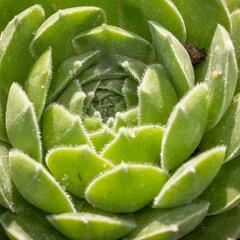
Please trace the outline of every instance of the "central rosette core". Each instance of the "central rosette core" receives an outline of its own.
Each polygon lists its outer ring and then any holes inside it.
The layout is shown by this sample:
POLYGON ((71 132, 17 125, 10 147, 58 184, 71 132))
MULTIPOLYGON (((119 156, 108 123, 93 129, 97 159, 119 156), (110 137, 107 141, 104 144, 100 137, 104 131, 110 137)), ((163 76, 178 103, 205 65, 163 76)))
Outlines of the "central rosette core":
POLYGON ((90 117, 99 112, 105 123, 110 117, 114 117, 117 112, 122 112, 128 109, 134 108, 138 103, 138 87, 147 64, 153 63, 154 59, 154 52, 151 44, 139 36, 116 27, 105 25, 101 26, 82 33, 75 37, 72 42, 73 48, 78 55, 71 57, 63 62, 55 75, 51 90, 50 101, 56 100, 65 106, 68 98, 75 99, 77 107, 81 108, 82 116, 90 117), (73 98, 75 91, 77 95, 76 98, 73 98))

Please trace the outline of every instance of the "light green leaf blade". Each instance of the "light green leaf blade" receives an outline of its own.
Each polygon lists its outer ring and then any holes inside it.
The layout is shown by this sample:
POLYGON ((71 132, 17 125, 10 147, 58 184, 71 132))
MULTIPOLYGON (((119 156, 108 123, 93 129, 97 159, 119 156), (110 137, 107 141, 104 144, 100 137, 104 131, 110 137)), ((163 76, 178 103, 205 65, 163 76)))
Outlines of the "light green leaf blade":
POLYGON ((150 203, 160 190, 168 178, 167 174, 162 170, 160 168, 148 165, 136 165, 132 164, 130 165, 122 164, 112 170, 108 171, 100 176, 94 179, 87 188, 85 194, 86 200, 94 206, 109 212, 122 213, 134 212, 140 209, 150 203), (143 179, 147 179, 147 181, 143 181, 143 179))
POLYGON ((34 36, 35 32, 44 20, 44 11, 39 5, 35 5, 16 16, 13 20, 9 22, 4 31, 2 32, 0 42, 0 80, 1 90, 6 96, 12 83, 17 81, 22 85, 25 81, 32 65, 33 60, 29 52, 29 46, 30 42, 34 36))
POLYGON ((124 128, 122 127, 129 128, 138 126, 138 107, 137 107, 124 112, 119 112, 115 115, 115 119, 113 121, 113 130, 116 132, 118 132, 120 128, 124 128))
POLYGON ((101 152, 105 146, 111 142, 115 137, 115 133, 110 129, 108 127, 104 127, 104 128, 90 134, 89 136, 90 140, 94 147, 97 152, 101 152))
POLYGON ((217 26, 219 24, 223 25, 228 31, 231 31, 231 26, 230 15, 224 0, 200 0, 202 1, 194 0, 171 0, 176 6, 179 10, 184 20, 186 26, 187 34, 187 41, 191 43, 195 43, 199 48, 203 48, 207 49, 212 39, 212 37, 217 26))
POLYGON ((226 153, 225 162, 229 161, 236 157, 240 154, 240 141, 239 137, 240 131, 240 120, 239 122, 240 116, 240 96, 236 96, 225 114, 218 124, 212 129, 206 132, 205 133, 202 139, 200 146, 200 150, 203 151, 212 147, 219 145, 225 145, 226 147, 226 153))
POLYGON ((60 10, 56 13, 48 18, 40 27, 37 32, 31 44, 31 52, 35 57, 41 54, 50 47, 52 47, 53 53, 53 66, 57 68, 63 61, 75 54, 72 47, 71 40, 80 32, 85 31, 94 27, 100 25, 105 22, 105 16, 103 10, 95 7, 75 7, 77 8, 72 8, 60 10), (64 47, 64 52, 63 49, 63 45, 64 47))
POLYGON ((72 97, 69 104, 69 109, 71 113, 78 115, 81 117, 83 115, 83 111, 84 103, 86 98, 86 94, 82 91, 80 89, 80 91, 75 93, 72 97))
POLYGON ((34 239, 35 240, 41 240, 45 239, 52 240, 66 240, 66 238, 53 228, 46 218, 46 213, 36 209, 37 208, 32 208, 28 207, 28 208, 21 212, 17 214, 12 213, 9 211, 0 216, 0 222, 9 238, 15 240, 23 239, 26 240, 34 239))
POLYGON ((54 104, 49 107, 43 114, 42 127, 42 136, 45 149, 48 150, 54 147, 61 145, 81 145, 88 144, 89 142, 88 138, 82 126, 81 119, 77 116, 72 114, 63 107, 59 105, 54 104))
POLYGON ((168 181, 164 186, 157 197, 155 198, 153 206, 155 208, 171 208, 179 206, 190 203, 191 201, 195 199, 205 190, 215 177, 219 171, 221 167, 224 160, 225 152, 225 147, 216 147, 197 156, 193 158, 183 165, 172 175, 168 181))
POLYGON ((197 226, 198 226, 206 215, 209 207, 209 203, 205 201, 198 201, 181 207, 164 210, 152 209, 150 208, 144 209, 139 213, 138 213, 136 218, 138 227, 128 236, 123 239, 130 240, 136 239, 153 240, 174 240, 179 239, 193 230, 197 226))
POLYGON ((79 197, 84 197, 84 192, 87 185, 97 176, 108 170, 112 169, 113 165, 112 163, 105 160, 99 156, 92 150, 87 146, 83 146, 81 147, 62 147, 51 150, 48 154, 46 159, 48 168, 52 174, 58 181, 62 183, 66 190, 79 197))
POLYGON ((33 104, 37 119, 38 119, 39 122, 46 102, 47 96, 51 81, 52 75, 52 51, 53 50, 49 49, 47 51, 43 53, 34 65, 28 78, 26 82, 25 83, 25 90, 30 100, 33 104))
POLYGON ((75 37, 73 41, 73 46, 78 55, 88 51, 98 50, 102 50, 103 53, 108 54, 116 54, 125 56, 136 59, 142 61, 146 63, 151 63, 154 59, 154 52, 152 46, 149 42, 137 35, 120 28, 104 24, 101 26, 82 33, 75 37))
POLYGON ((225 240, 234 240, 238 238, 239 237, 240 229, 240 208, 238 207, 237 207, 223 214, 215 216, 205 218, 203 222, 191 233, 187 236, 182 239, 185 240, 203 240, 201 239, 214 240, 218 239, 225 240))
POLYGON ((104 125, 103 124, 103 120, 100 113, 98 112, 94 112, 94 115, 90 117, 85 117, 83 121, 84 126, 86 130, 90 133, 92 133, 98 131, 102 129, 104 125))
POLYGON ((168 78, 164 69, 161 65, 155 65, 148 67, 145 73, 141 84, 138 90, 139 100, 139 125, 152 124, 166 124, 166 123, 173 108, 178 101, 178 99, 174 89, 169 79, 168 78))
POLYGON ((32 157, 37 161, 41 162, 42 158, 42 148, 39 128, 36 116, 33 105, 28 98, 24 91, 17 83, 13 83, 10 89, 8 98, 7 102, 6 117, 6 128, 8 137, 10 142, 13 147, 21 150, 28 154, 32 157))
POLYGON ((232 161, 226 164, 225 163, 217 176, 208 188, 204 192, 202 195, 202 198, 208 200, 211 205, 209 211, 209 215, 213 215, 220 214, 229 210, 239 205, 240 201, 240 188, 239 179, 240 165, 239 158, 237 158, 232 161))
POLYGON ((10 169, 12 178, 15 185, 18 190, 24 199, 36 207, 44 211, 52 213, 56 213, 73 212, 75 211, 74 207, 68 195, 64 191, 61 187, 56 181, 43 166, 32 159, 23 153, 16 150, 12 150, 9 154, 10 169))
POLYGON ((102 153, 103 157, 110 160, 115 164, 120 164, 121 162, 136 163, 145 163, 158 164, 160 160, 160 154, 161 150, 162 138, 164 133, 164 129, 159 126, 143 126, 138 128, 126 128, 120 129, 119 133, 118 133, 113 141, 105 147, 102 153))
POLYGON ((222 117, 226 111, 229 106, 234 94, 237 82, 238 72, 236 57, 233 44, 230 37, 228 33, 222 26, 218 25, 212 41, 211 47, 209 51, 208 58, 206 62, 206 66, 204 75, 203 80, 208 84, 209 90, 209 98, 210 104, 209 108, 208 117, 207 128, 210 129, 216 125, 222 117))
POLYGON ((101 214, 99 213, 97 214, 85 212, 80 213, 70 213, 57 215, 53 215, 48 217, 49 222, 59 231, 63 233, 63 234, 71 239, 100 240, 115 240, 119 239, 127 234, 137 226, 133 220, 126 217, 114 214, 101 214))
POLYGON ((152 36, 153 42, 157 55, 157 59, 162 63, 166 70, 169 75, 173 85, 179 97, 184 96, 194 85, 194 73, 192 64, 189 55, 182 44, 178 41, 174 35, 160 25, 155 22, 150 21, 149 24, 152 36))
POLYGON ((191 90, 175 107, 169 118, 166 129, 163 139, 162 150, 161 154, 162 166, 166 169, 170 171, 175 169, 188 159, 197 147, 202 137, 205 127, 207 119, 208 95, 208 91, 206 85, 200 84, 191 90))

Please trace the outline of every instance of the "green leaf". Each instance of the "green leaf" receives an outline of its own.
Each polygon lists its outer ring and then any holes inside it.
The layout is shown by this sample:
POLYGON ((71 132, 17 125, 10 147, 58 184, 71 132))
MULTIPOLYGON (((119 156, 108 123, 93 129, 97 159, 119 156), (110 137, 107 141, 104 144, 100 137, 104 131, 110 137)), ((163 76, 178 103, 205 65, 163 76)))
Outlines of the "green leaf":
POLYGON ((151 39, 151 38, 147 23, 148 20, 153 20, 157 22, 173 33, 181 42, 184 42, 186 38, 186 31, 185 27, 184 22, 178 10, 173 3, 169 0, 150 0, 152 1, 146 0, 139 1, 137 0, 122 0, 118 2, 118 13, 120 26, 130 31, 135 32, 147 39, 151 39))
POLYGON ((68 195, 64 192, 62 188, 43 166, 32 159, 23 153, 16 150, 12 150, 9 154, 10 169, 12 178, 15 185, 18 190, 24 199, 36 207, 44 211, 52 213, 56 213, 73 212, 75 211, 74 207, 68 195))
POLYGON ((195 157, 184 164, 175 172, 164 186, 157 197, 155 198, 153 206, 155 208, 171 208, 183 205, 189 203, 196 198, 205 190, 215 177, 219 171, 222 165, 224 159, 225 153, 225 147, 216 147, 195 157))
POLYGON ((122 213, 134 212, 142 208, 151 202, 160 190, 168 178, 167 174, 162 170, 160 168, 148 165, 141 165, 133 164, 129 165, 125 164, 122 164, 112 170, 108 171, 96 178, 90 183, 85 192, 85 196, 86 200, 94 206, 109 212, 122 213), (143 181, 143 179, 147 179, 147 181, 143 181))
POLYGON ((223 0, 200 0, 202 1, 194 0, 171 0, 176 6, 179 10, 184 20, 186 26, 187 34, 187 41, 193 43, 197 44, 198 48, 204 48, 208 49, 208 47, 212 39, 212 37, 217 26, 219 24, 223 25, 228 31, 231 31, 231 25, 229 13, 226 4, 223 0))
POLYGON ((50 90, 49 101, 53 101, 67 86, 71 81, 76 78, 89 67, 94 64, 95 64, 99 57, 99 51, 95 51, 97 52, 88 52, 78 56, 74 56, 66 60, 61 64, 56 73, 54 76, 51 86, 50 90))
POLYGON ((140 125, 149 124, 166 124, 166 123, 173 108, 178 101, 178 99, 174 89, 171 83, 168 78, 164 69, 161 65, 151 65, 146 71, 141 84, 139 88, 139 121, 140 125))
POLYGON ((45 149, 48 150, 56 146, 63 145, 81 145, 90 143, 82 126, 80 118, 76 115, 74 115, 69 112, 63 107, 59 105, 53 104, 43 113, 42 128, 43 141, 45 149))
POLYGON ((166 169, 170 171, 175 169, 188 159, 197 147, 202 137, 205 128, 207 117, 208 95, 208 91, 206 85, 200 84, 193 88, 176 106, 171 114, 167 123, 167 126, 163 140, 161 156, 162 166, 166 169))
POLYGON ((121 129, 112 142, 104 148, 102 155, 105 158, 111 160, 115 164, 120 164, 121 162, 140 163, 145 163, 158 164, 160 160, 160 156, 162 140, 164 129, 159 126, 143 126, 138 128, 125 128, 121 129))
POLYGON ((52 76, 52 51, 53 50, 49 49, 47 51, 42 54, 33 67, 29 76, 26 82, 25 83, 25 90, 30 100, 33 104, 38 121, 40 121, 44 107, 45 107, 46 100, 52 76))
POLYGON ((194 73, 192 64, 188 53, 185 49, 183 45, 178 41, 174 35, 164 28, 155 22, 150 21, 149 24, 153 40, 153 42, 157 55, 157 59, 162 63, 166 70, 169 75, 173 85, 179 97, 184 96, 194 85, 194 73))
MULTIPOLYGON (((240 10, 237 10, 231 14, 232 27, 232 31, 231 38, 233 42, 235 50, 238 66, 238 75, 237 86, 235 92, 239 93, 240 91, 240 37, 239 39, 240 33, 240 27, 239 29, 240 21, 240 10)), ((240 0, 239 2, 239 8, 240 6, 240 0)), ((234 0, 234 2, 238 2, 235 0, 234 0)))
POLYGON ((72 97, 69 104, 69 109, 71 113, 78 115, 81 117, 83 114, 83 112, 84 102, 86 98, 86 94, 82 91, 80 89, 80 91, 75 93, 72 97))
POLYGON ((206 70, 203 79, 208 85, 209 89, 209 107, 207 128, 210 129, 216 125, 222 117, 226 111, 229 106, 234 94, 236 86, 237 81, 238 73, 237 63, 234 48, 231 39, 227 31, 223 27, 219 25, 214 35, 206 64, 206 70))
POLYGON ((14 212, 15 208, 14 189, 14 188, 11 177, 9 166, 9 161, 8 150, 5 146, 1 145, 0 146, 0 205, 9 209, 14 212))
POLYGON ((10 21, 4 30, 1 35, 0 44, 0 89, 6 97, 10 87, 13 82, 17 81, 22 85, 25 81, 32 65, 33 60, 29 52, 29 45, 31 40, 34 36, 35 32, 44 20, 44 11, 39 5, 35 5, 16 16, 12 21, 10 21))
POLYGON ((200 150, 204 151, 205 150, 218 145, 224 145, 228 148, 226 148, 226 153, 225 162, 229 161, 236 157, 240 154, 240 141, 239 137, 240 131, 239 132, 240 127, 240 123, 238 119, 240 119, 240 96, 236 96, 225 114, 218 124, 212 129, 206 132, 205 133, 202 139, 200 146, 200 150))
POLYGON ((53 66, 57 68, 63 61, 70 57, 74 55, 74 51, 72 47, 71 40, 80 32, 85 31, 94 27, 100 25, 105 22, 105 16, 103 10, 95 7, 75 7, 77 8, 72 8, 60 10, 56 13, 48 18, 40 27, 37 32, 32 42, 30 47, 31 53, 35 56, 39 56, 43 52, 50 47, 52 47, 53 53, 53 66), (64 51, 62 49, 64 46, 64 51))
POLYGON ((131 219, 128 219, 127 217, 114 214, 101 214, 99 213, 97 214, 85 212, 79 213, 69 213, 57 215, 53 215, 48 217, 49 222, 59 231, 63 233, 66 236, 71 239, 102 240, 115 240, 119 239, 127 234, 135 228, 136 226, 135 222, 131 219))
POLYGON ((73 46, 76 52, 79 54, 83 53, 87 51, 100 50, 104 53, 109 54, 117 54, 125 56, 136 59, 142 61, 146 63, 151 63, 154 59, 154 52, 151 44, 144 39, 137 35, 133 33, 128 32, 125 30, 114 26, 110 26, 103 24, 102 26, 95 28, 80 34, 74 38, 73 42, 73 46))
POLYGON ((240 172, 240 165, 239 158, 237 158, 232 161, 226 164, 225 163, 217 176, 211 184, 204 193, 203 192, 202 198, 207 200, 209 201, 211 205, 209 211, 209 215, 213 215, 220 214, 229 210, 237 206, 240 202, 240 186, 239 182, 240 172))
POLYGON ((66 238, 64 237, 50 225, 46 218, 46 213, 43 212, 34 208, 30 207, 17 214, 12 213, 9 211, 0 216, 0 222, 9 238, 15 240, 21 239, 28 240, 32 239, 37 240, 41 240, 45 239, 52 240, 66 240, 66 238))
POLYGON ((97 152, 101 152, 104 147, 105 146, 112 141, 115 137, 115 133, 110 129, 106 127, 104 127, 104 128, 90 134, 89 136, 90 140, 92 143, 94 147, 97 152))
POLYGON ((238 207, 237 207, 223 214, 215 216, 205 218, 203 222, 191 233, 187 236, 182 239, 183 240, 201 240, 205 239, 210 240, 214 240, 218 239, 225 240, 234 240, 238 238, 240 233, 240 224, 239 226, 240 218, 240 208, 238 207))
POLYGON ((84 127, 85 127, 87 131, 91 133, 99 130, 103 128, 103 121, 100 113, 99 112, 95 112, 93 116, 89 117, 85 117, 83 121, 84 127))
POLYGON ((112 163, 107 161, 100 157, 92 150, 87 146, 83 146, 81 147, 64 147, 56 148, 50 151, 47 156, 47 165, 49 169, 52 174, 66 189, 66 190, 79 197, 84 197, 84 192, 87 185, 98 175, 102 174, 104 171, 112 169, 112 163))
MULTIPOLYGON (((136 218, 138 227, 129 235, 124 239, 128 240, 135 239, 153 240, 157 239, 166 240, 174 240, 179 239, 190 232, 198 225, 199 225, 208 212, 209 203, 205 201, 198 201, 181 207, 165 210, 152 209, 150 208, 144 209, 139 213, 138 213, 136 218)), ((204 239, 209 239, 207 238, 201 238, 204 239)))
POLYGON ((124 83, 124 84, 122 88, 122 93, 124 97, 126 102, 127 108, 132 108, 137 106, 138 102, 137 87, 138 89, 138 82, 130 78, 127 78, 124 83))
POLYGON ((115 115, 115 119, 113 121, 113 128, 115 132, 118 132, 120 128, 124 128, 122 127, 129 128, 138 126, 138 108, 134 108, 124 112, 119 112, 115 115))
POLYGON ((240 1, 238 0, 225 0, 227 4, 230 11, 232 12, 240 8, 240 1))
POLYGON ((40 134, 36 116, 33 105, 28 98, 26 94, 23 90, 17 83, 13 83, 10 89, 8 98, 7 102, 6 117, 6 128, 8 137, 10 142, 13 147, 21 150, 28 154, 37 161, 41 162, 42 158, 42 150, 40 134))

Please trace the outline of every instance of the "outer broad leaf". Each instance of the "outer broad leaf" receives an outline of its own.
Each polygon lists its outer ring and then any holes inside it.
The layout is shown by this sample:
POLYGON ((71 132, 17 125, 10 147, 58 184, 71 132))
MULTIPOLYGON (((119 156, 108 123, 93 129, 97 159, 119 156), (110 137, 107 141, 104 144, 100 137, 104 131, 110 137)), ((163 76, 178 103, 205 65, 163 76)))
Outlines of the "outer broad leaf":
POLYGON ((135 32, 139 34, 147 39, 151 39, 149 30, 147 24, 147 20, 153 20, 157 22, 173 33, 181 42, 184 42, 186 38, 186 31, 183 19, 175 5, 171 1, 167 0, 157 1, 159 0, 144 0, 140 1, 136 0, 120 0, 118 6, 118 14, 120 26, 130 31, 135 32))
POLYGON ((23 209, 25 210, 17 214, 12 213, 9 211, 0 216, 0 222, 3 227, 9 238, 14 240, 21 239, 28 240, 32 239, 37 240, 41 240, 45 239, 52 240, 66 240, 66 238, 53 228, 49 223, 46 218, 46 213, 43 212, 34 208, 23 209))
POLYGON ((231 31, 231 23, 230 19, 229 12, 226 5, 225 0, 200 0, 202 1, 194 0, 171 0, 176 6, 180 12, 184 20, 186 26, 187 34, 187 41, 197 44, 199 48, 203 48, 207 49, 212 39, 212 37, 217 26, 217 24, 221 24, 229 31, 231 31))
POLYGON ((44 211, 52 213, 56 213, 73 212, 75 211, 74 207, 68 195, 64 191, 61 187, 56 181, 43 166, 32 159, 23 153, 15 150, 10 152, 9 158, 11 175, 14 183, 16 187, 24 199, 36 207, 44 211))
POLYGON ((136 227, 135 222, 127 217, 119 216, 121 215, 99 213, 97 214, 85 212, 79 213, 71 213, 56 215, 49 216, 48 219, 52 225, 66 236, 71 239, 98 240, 115 240, 119 239, 127 234, 131 231, 136 227))
POLYGON ((129 240, 141 239, 148 240, 174 240, 179 239, 193 230, 197 226, 198 226, 206 215, 209 207, 209 203, 205 201, 198 201, 181 207, 165 210, 159 210, 148 208, 143 210, 137 214, 137 228, 128 236, 124 239, 129 240))
POLYGON ((106 53, 116 54, 125 56, 136 59, 142 61, 146 63, 151 63, 154 59, 154 52, 151 44, 144 39, 137 35, 133 33, 128 32, 122 29, 112 26, 104 25, 101 26, 80 34, 74 38, 73 43, 74 48, 77 53, 80 54, 87 51, 97 50, 101 50, 106 53))
POLYGON ((174 89, 169 79, 168 78, 164 69, 161 65, 154 65, 149 67, 145 73, 141 84, 139 88, 139 122, 141 125, 150 124, 166 124, 166 123, 173 108, 178 101, 178 99, 174 89))
POLYGON ((176 106, 171 114, 167 123, 167 126, 163 140, 162 150, 161 154, 162 166, 166 169, 170 171, 175 169, 181 165, 185 161, 189 158, 194 151, 198 145, 202 137, 205 127, 207 118, 208 94, 206 85, 200 84, 202 85, 198 85, 185 96, 176 106))
POLYGON ((240 227, 239 223, 240 219, 240 208, 238 207, 237 207, 223 214, 215 216, 205 218, 203 222, 192 232, 187 236, 182 239, 185 240, 200 240, 204 239, 211 240, 221 239, 226 240, 234 240, 238 238, 240 231, 240 227))
POLYGON ((240 186, 239 181, 240 173, 239 175, 240 169, 240 165, 239 158, 237 158, 232 161, 226 164, 225 163, 217 176, 211 184, 205 191, 201 197, 209 201, 211 205, 209 211, 209 215, 213 215, 220 214, 229 210, 239 205, 240 201, 240 186))
POLYGON ((105 22, 105 16, 103 10, 95 7, 75 7, 77 8, 72 8, 60 10, 45 21, 38 30, 31 44, 31 51, 34 56, 38 56, 50 47, 52 47, 53 53, 53 66, 57 67, 65 60, 75 54, 72 47, 71 42, 75 35, 82 31, 85 31, 94 27, 100 25, 105 22), (63 45, 64 47, 64 51, 62 51, 63 45))
POLYGON ((87 188, 85 194, 87 201, 92 204, 92 205, 109 212, 124 213, 137 211, 151 202, 158 192, 162 187, 166 181, 168 177, 166 173, 162 170, 160 168, 147 165, 130 165, 122 164, 117 167, 101 175, 91 182, 87 188), (143 179, 147 179, 147 181, 143 181, 143 179))
POLYGON ((0 205, 1 205, 13 211, 15 210, 15 209, 14 188, 11 177, 9 166, 9 161, 8 150, 5 146, 1 145, 0 148, 0 205))
POLYGON ((157 55, 157 59, 162 63, 170 77, 173 85, 179 97, 184 96, 194 85, 194 73, 192 64, 189 55, 182 44, 179 42, 173 34, 155 22, 149 22, 149 24, 153 40, 153 42, 157 55))
POLYGON ((153 206, 155 208, 171 208, 183 205, 189 203, 196 198, 205 190, 215 177, 219 171, 222 165, 224 159, 225 153, 225 147, 217 147, 201 154, 184 164, 172 175, 168 181, 164 186, 157 197, 155 198, 153 206))
POLYGON ((209 51, 209 55, 206 64, 206 69, 205 74, 203 80, 208 84, 209 90, 209 98, 210 104, 209 108, 207 128, 210 129, 216 125, 220 120, 226 111, 229 106, 234 94, 237 82, 238 72, 236 57, 233 45, 230 37, 227 31, 223 27, 219 25, 217 28, 212 41, 211 47, 209 51))
POLYGON ((36 160, 41 162, 42 158, 42 149, 39 128, 37 121, 36 114, 35 114, 33 105, 28 98, 26 94, 23 90, 18 84, 14 83, 11 87, 8 98, 7 102, 6 117, 6 128, 8 137, 10 142, 13 147, 21 150, 28 154, 36 160))
POLYGON ((129 129, 125 128, 121 129, 112 142, 103 149, 102 156, 105 158, 111 160, 114 164, 119 164, 122 162, 140 163, 144 163, 159 164, 159 158, 161 150, 162 139, 164 131, 163 127, 157 126, 144 126, 142 127, 129 129))
POLYGON ((10 21, 4 31, 2 32, 0 42, 0 81, 1 89, 6 97, 12 83, 16 81, 22 84, 24 83, 26 79, 32 65, 33 60, 29 52, 29 44, 33 37, 35 32, 44 20, 44 11, 39 5, 35 5, 16 16, 12 21, 10 21))
POLYGON ((92 150, 86 146, 80 147, 64 147, 58 148, 51 150, 47 156, 47 165, 51 172, 54 177, 65 186, 66 190, 70 192, 79 197, 84 197, 84 192, 87 185, 97 176, 108 170, 112 169, 113 166, 112 163, 105 160, 101 158, 92 150))
POLYGON ((30 100, 33 104, 38 121, 40 120, 45 105, 48 92, 52 76, 52 51, 53 50, 49 49, 44 53, 43 53, 33 67, 29 76, 25 84, 25 90, 30 100))
POLYGON ((73 115, 69 112, 63 107, 55 104, 51 106, 47 109, 43 115, 43 125, 42 127, 43 141, 45 149, 48 150, 56 146, 63 145, 81 145, 90 143, 82 126, 81 120, 77 115, 73 115))
POLYGON ((236 96, 234 100, 223 117, 217 125, 212 129, 206 132, 203 137, 200 145, 200 149, 203 150, 210 149, 210 148, 221 144, 226 146, 226 153, 225 162, 229 161, 236 157, 240 154, 240 137, 239 139, 240 131, 240 96, 236 96))

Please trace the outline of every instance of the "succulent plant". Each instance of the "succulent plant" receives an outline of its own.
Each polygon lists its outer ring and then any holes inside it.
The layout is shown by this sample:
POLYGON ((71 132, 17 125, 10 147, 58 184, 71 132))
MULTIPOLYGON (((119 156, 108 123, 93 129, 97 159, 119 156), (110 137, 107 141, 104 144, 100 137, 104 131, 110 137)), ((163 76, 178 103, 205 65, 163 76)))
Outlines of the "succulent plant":
POLYGON ((195 240, 199 239, 218 240, 237 239, 240 235, 240 135, 240 82, 238 71, 240 64, 240 20, 239 1, 209 0, 121 0, 117 1, 39 0, 0 0, 1 15, 0 22, 0 141, 0 238, 23 240, 115 240, 119 239, 132 240, 195 240))

